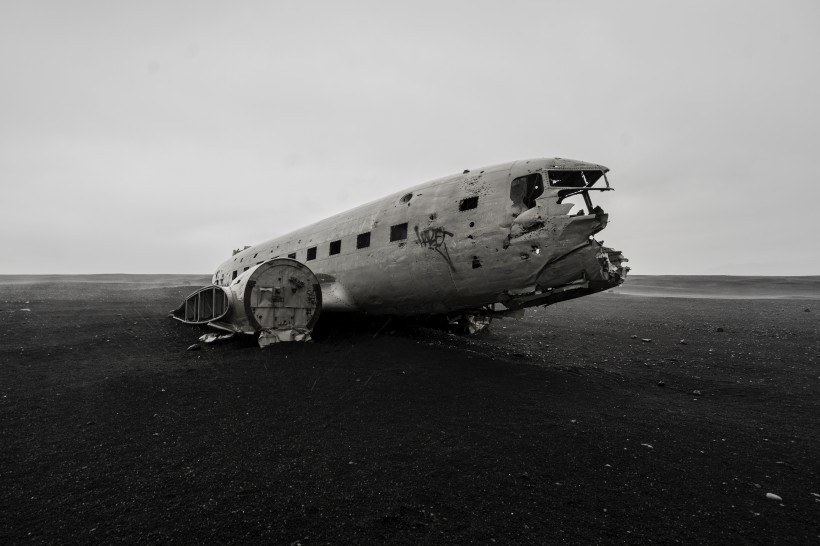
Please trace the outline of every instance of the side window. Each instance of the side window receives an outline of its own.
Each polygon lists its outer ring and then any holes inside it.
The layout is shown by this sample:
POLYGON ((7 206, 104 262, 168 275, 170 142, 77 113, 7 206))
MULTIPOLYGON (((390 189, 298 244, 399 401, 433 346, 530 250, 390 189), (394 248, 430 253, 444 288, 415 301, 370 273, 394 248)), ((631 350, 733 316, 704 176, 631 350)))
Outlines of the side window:
POLYGON ((510 198, 522 211, 536 206, 535 199, 543 194, 544 188, 542 178, 539 173, 535 173, 520 177, 513 180, 511 184, 510 198))
POLYGON ((356 248, 359 249, 366 248, 370 246, 370 232, 366 232, 358 235, 357 238, 357 243, 356 248))
POLYGON ((293 253, 288 254, 288 258, 292 259, 296 259, 296 254, 295 252, 293 253))
POLYGON ((329 255, 336 255, 340 253, 341 251, 341 240, 336 240, 338 241, 332 241, 329 245, 329 255))
POLYGON ((307 249, 307 256, 306 261, 308 261, 316 259, 317 250, 316 247, 311 247, 307 249))
POLYGON ((396 241, 403 240, 407 238, 407 223, 391 226, 390 239, 391 242, 396 241))
POLYGON ((234 270, 232 273, 232 280, 235 280, 237 277, 237 270, 234 270))
POLYGON ((248 271, 249 267, 245 267, 243 271, 248 271))
POLYGON ((474 196, 468 198, 462 199, 459 204, 459 210, 464 211, 473 209, 477 208, 478 200, 478 196, 474 196))

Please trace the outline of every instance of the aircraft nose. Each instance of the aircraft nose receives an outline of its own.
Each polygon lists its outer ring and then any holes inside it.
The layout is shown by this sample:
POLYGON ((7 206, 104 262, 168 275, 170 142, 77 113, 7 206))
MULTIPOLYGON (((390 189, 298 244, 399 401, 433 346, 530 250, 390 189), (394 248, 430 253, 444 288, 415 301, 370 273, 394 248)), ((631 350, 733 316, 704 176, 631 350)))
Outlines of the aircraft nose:
POLYGON ((593 239, 589 239, 587 243, 549 262, 540 272, 537 279, 538 285, 547 288, 556 288, 572 282, 583 280, 589 283, 589 287, 597 291, 608 289, 623 283, 629 268, 623 265, 627 260, 620 251, 605 247, 593 239))

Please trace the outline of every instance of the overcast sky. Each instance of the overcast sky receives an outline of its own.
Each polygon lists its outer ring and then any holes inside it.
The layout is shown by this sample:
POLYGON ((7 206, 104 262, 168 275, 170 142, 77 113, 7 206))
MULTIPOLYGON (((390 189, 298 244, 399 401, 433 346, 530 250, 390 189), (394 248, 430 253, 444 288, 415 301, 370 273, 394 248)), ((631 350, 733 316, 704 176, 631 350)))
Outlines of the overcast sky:
POLYGON ((237 247, 262 241, 403 188, 470 168, 532 157, 566 157, 608 165, 615 190, 598 199, 612 220, 599 237, 628 255, 634 274, 820 274, 820 244, 816 240, 820 194, 815 164, 820 145, 820 2, 735 2, 551 2, 422 2, 197 2, 19 1, 0 3, 0 273, 210 273, 237 247))

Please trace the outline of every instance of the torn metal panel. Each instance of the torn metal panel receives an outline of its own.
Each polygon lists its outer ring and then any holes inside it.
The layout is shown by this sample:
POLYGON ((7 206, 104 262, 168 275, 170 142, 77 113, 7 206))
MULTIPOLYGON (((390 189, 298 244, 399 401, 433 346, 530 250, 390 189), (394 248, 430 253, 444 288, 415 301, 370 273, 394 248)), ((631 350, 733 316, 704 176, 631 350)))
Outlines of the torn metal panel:
POLYGON ((258 338, 258 343, 261 348, 277 343, 295 341, 311 341, 311 330, 304 328, 294 328, 292 329, 266 329, 261 331, 258 338))
POLYGON ((200 336, 199 341, 208 344, 219 343, 228 341, 232 340, 236 337, 234 333, 230 333, 221 335, 216 333, 208 333, 200 336))
POLYGON ((508 292, 508 298, 502 302, 508 309, 518 309, 538 305, 548 305, 613 288, 623 283, 629 268, 623 264, 627 261, 621 252, 604 246, 591 238, 587 243, 561 256, 549 263, 538 273, 536 287, 529 293, 508 292))

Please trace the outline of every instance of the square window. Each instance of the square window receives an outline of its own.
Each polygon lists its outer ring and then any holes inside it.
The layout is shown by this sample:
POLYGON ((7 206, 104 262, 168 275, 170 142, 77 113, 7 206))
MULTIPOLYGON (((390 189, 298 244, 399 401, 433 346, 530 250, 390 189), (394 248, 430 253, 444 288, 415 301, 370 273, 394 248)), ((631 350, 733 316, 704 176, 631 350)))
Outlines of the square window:
POLYGON ((474 196, 472 197, 466 198, 460 201, 459 208, 460 211, 464 211, 473 209, 477 208, 478 200, 478 196, 474 196))
POLYGON ((307 258, 306 260, 308 261, 316 259, 316 247, 311 247, 307 249, 307 258))
POLYGON ((341 251, 341 240, 336 240, 338 241, 334 241, 330 242, 329 249, 329 255, 335 255, 340 253, 341 251))
POLYGON ((403 240, 407 238, 407 223, 391 226, 390 241, 396 241, 403 240))
POLYGON ((358 235, 357 238, 357 244, 356 248, 359 249, 366 248, 370 246, 370 232, 366 232, 358 235))

